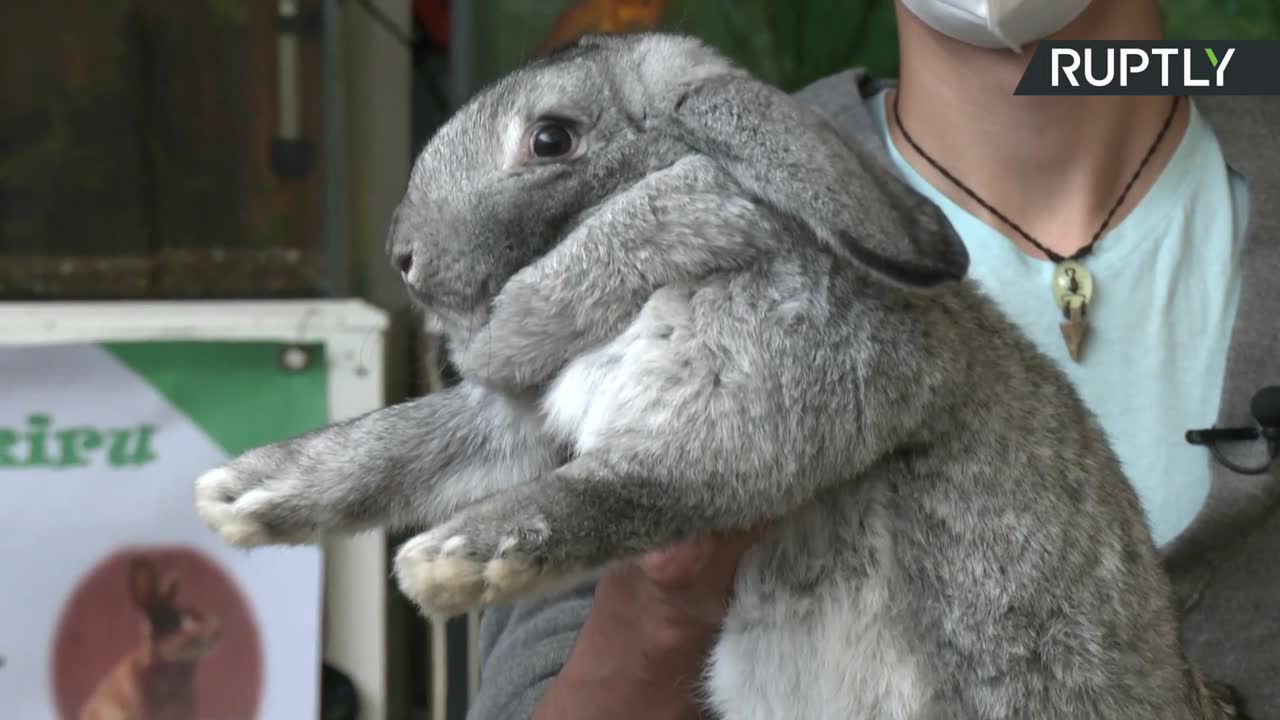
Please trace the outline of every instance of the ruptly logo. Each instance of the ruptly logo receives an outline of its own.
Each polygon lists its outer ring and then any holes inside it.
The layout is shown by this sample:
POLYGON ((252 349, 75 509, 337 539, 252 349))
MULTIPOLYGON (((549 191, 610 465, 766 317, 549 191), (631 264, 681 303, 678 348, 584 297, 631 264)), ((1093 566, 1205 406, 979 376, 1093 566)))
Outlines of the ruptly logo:
POLYGON ((1280 94, 1280 41, 1252 41, 1140 42, 1114 41, 1045 41, 1039 44, 1015 92, 1019 95, 1267 95, 1280 94))

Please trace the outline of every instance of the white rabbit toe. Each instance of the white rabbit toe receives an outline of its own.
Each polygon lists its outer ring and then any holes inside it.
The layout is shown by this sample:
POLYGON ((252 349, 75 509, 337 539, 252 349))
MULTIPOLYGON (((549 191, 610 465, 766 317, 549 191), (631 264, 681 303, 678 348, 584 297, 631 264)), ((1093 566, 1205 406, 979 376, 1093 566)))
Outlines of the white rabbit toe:
POLYGON ((235 475, 229 468, 222 467, 208 471, 198 478, 195 485, 196 509, 198 515, 205 524, 227 543, 238 546, 252 544, 262 536, 262 529, 238 513, 235 508, 234 488, 237 483, 235 475))
POLYGON ((456 552, 464 549, 467 540, 462 536, 453 536, 442 542, 430 532, 407 541, 397 553, 394 561, 395 573, 401 591, 421 607, 425 614, 432 616, 449 617, 468 611, 476 606, 484 592, 483 563, 465 558, 456 552), (446 546, 450 554, 444 554, 446 546))
POLYGON ((451 617, 484 606, 513 600, 533 586, 538 574, 535 566, 526 559, 499 556, 499 549, 514 546, 515 538, 505 538, 487 550, 476 546, 464 535, 434 531, 418 536, 405 543, 397 553, 395 560, 395 573, 401 591, 421 607, 426 615, 440 617, 451 617))
POLYGON ((457 535, 450 538, 440 545, 440 550, 441 554, 448 555, 463 549, 466 544, 466 537, 461 535, 457 535))
POLYGON ((226 543, 234 547, 247 548, 272 544, 305 542, 310 539, 306 534, 300 533, 286 537, 270 530, 268 524, 262 521, 268 509, 279 502, 277 494, 262 488, 255 488, 241 494, 246 481, 229 468, 221 467, 207 472, 196 480, 196 511, 201 520, 226 543))
POLYGON ((236 484, 236 476, 228 467, 219 467, 206 472, 195 481, 195 494, 198 502, 216 502, 233 500, 228 496, 236 484))
POLYGON ((486 586, 485 603, 500 603, 512 600, 535 587, 540 577, 538 567, 524 558, 499 557, 491 560, 485 564, 484 575, 486 586))
POLYGON ((263 525, 250 518, 240 514, 230 507, 222 510, 224 519, 219 523, 211 527, 225 543, 233 547, 248 548, 272 544, 276 541, 263 525))

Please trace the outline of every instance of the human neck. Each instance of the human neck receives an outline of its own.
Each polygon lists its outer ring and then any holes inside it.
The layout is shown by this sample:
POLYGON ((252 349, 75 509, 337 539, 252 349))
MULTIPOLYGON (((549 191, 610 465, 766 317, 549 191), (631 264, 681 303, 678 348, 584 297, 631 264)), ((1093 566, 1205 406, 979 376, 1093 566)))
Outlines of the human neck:
MULTIPOLYGON (((931 29, 899 4, 898 8, 901 69, 898 90, 902 124, 926 153, 988 203, 1052 251, 1066 257, 1088 244, 1146 154, 1168 114, 1171 98, 1110 96, 1013 96, 1035 47, 1024 48, 1023 53, 977 48, 951 39, 931 29)), ((1096 2, 1053 39, 1108 39, 1153 40, 1162 38, 1161 18, 1155 0, 1126 0, 1122 2, 1096 2)), ((889 115, 895 147, 918 172, 957 204, 999 230, 1034 257, 1044 256, 1011 228, 981 206, 912 149, 893 120, 893 94, 888 95, 889 115)), ((1107 227, 1112 229, 1141 200, 1172 155, 1190 117, 1184 101, 1167 134, 1107 227)))

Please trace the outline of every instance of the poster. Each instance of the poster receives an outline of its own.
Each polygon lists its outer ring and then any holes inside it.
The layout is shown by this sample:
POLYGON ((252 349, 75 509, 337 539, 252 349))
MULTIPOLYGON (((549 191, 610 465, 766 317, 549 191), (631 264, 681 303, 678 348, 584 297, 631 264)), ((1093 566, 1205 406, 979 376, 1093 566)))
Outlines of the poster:
POLYGON ((148 342, 0 347, 0 561, 5 569, 0 602, 0 706, 6 719, 49 720, 163 716, 210 720, 293 720, 317 716, 321 637, 322 559, 317 548, 265 548, 250 553, 225 547, 193 512, 193 480, 243 450, 324 424, 328 419, 323 349, 307 347, 311 363, 300 371, 284 369, 275 343, 148 342), (174 715, 133 715, 143 708, 174 715))

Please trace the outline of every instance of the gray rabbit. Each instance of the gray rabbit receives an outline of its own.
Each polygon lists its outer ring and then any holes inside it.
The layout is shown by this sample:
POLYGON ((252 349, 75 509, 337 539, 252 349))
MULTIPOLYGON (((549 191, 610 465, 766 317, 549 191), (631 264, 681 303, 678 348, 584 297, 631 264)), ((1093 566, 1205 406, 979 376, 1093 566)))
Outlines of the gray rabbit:
POLYGON ((199 515, 231 545, 302 543, 374 526, 430 528, 398 549, 394 569, 402 590, 428 614, 447 615, 560 590, 623 560, 695 534, 768 522, 768 534, 741 562, 735 598, 704 678, 708 703, 730 720, 1191 719, 1240 717, 1225 693, 1211 688, 1183 656, 1173 598, 1139 504, 1099 426, 1066 379, 965 277, 969 257, 941 212, 799 101, 747 73, 695 39, 666 34, 589 37, 520 68, 481 92, 438 132, 419 157, 394 220, 388 251, 422 309, 446 334, 463 381, 449 389, 246 453, 196 481, 199 515))

